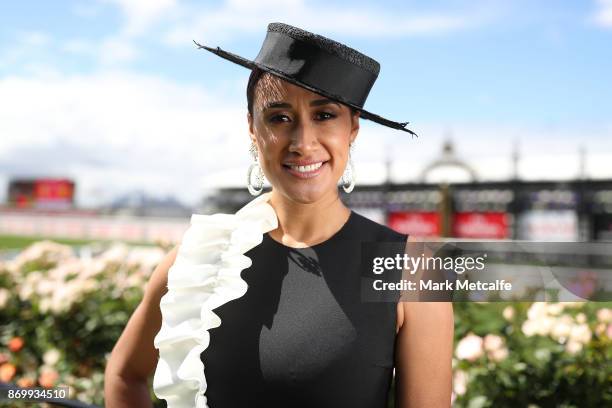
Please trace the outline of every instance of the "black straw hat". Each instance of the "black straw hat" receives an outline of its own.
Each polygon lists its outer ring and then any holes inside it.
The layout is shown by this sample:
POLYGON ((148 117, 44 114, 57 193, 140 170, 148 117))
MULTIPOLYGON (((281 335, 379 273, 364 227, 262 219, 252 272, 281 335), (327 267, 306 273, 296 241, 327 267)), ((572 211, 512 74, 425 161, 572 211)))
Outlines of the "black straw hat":
POLYGON ((402 130, 417 135, 405 126, 410 122, 394 122, 363 109, 367 97, 380 71, 380 64, 372 58, 341 43, 287 24, 277 22, 268 24, 267 34, 258 55, 253 61, 224 50, 218 47, 214 48, 193 42, 199 47, 235 63, 251 69, 257 67, 291 83, 347 105, 359 111, 361 117, 392 128, 402 130))

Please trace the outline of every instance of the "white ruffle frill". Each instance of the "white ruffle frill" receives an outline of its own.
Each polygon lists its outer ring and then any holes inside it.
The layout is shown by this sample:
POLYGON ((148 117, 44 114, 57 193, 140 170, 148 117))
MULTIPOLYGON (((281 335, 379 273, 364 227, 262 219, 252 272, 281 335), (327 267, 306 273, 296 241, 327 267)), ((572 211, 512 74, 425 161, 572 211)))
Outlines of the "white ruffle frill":
POLYGON ((184 234, 174 263, 168 271, 168 291, 161 299, 162 325, 154 340, 154 345, 160 351, 153 382, 154 394, 161 399, 165 399, 169 408, 208 408, 205 394, 207 386, 200 354, 209 346, 209 329, 218 327, 222 321, 212 310, 244 295, 249 285, 240 277, 241 272, 252 264, 252 260, 243 254, 262 242, 264 233, 277 228, 278 220, 274 209, 268 202, 270 193, 265 193, 252 200, 234 214, 219 213, 211 215, 192 214, 190 226, 184 234))

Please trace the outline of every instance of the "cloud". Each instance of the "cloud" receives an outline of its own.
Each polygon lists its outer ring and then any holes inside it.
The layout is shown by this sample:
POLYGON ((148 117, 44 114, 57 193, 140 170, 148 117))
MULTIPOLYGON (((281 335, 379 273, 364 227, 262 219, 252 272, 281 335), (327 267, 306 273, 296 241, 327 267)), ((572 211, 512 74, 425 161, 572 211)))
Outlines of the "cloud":
POLYGON ((103 1, 115 4, 122 12, 126 19, 126 23, 122 31, 123 35, 128 36, 133 36, 142 34, 155 23, 163 17, 167 17, 172 10, 177 6, 176 0, 103 0, 103 1))
POLYGON ((120 37, 111 37, 102 41, 98 50, 99 62, 104 65, 113 65, 120 64, 136 60, 139 54, 134 46, 124 38, 120 37))
POLYGON ((84 18, 93 18, 99 16, 102 8, 100 3, 91 2, 90 0, 81 0, 80 2, 74 3, 71 9, 72 13, 77 16, 84 18))
POLYGON ((81 205, 91 203, 94 189, 97 197, 107 197, 120 192, 142 187, 155 194, 171 193, 188 202, 196 202, 206 187, 203 183, 204 178, 213 172, 226 167, 247 168, 249 162, 246 117, 242 104, 224 104, 197 85, 185 86, 153 76, 123 72, 105 72, 90 75, 46 77, 6 77, 0 80, 0 133, 0 172, 3 177, 21 175, 33 171, 40 175, 60 175, 74 178, 79 186, 78 200, 81 205))
POLYGON ((37 60, 41 60, 41 54, 45 53, 52 42, 51 36, 41 31, 17 31, 14 35, 14 41, 4 49, 0 48, 0 69, 14 66, 35 56, 37 60))
POLYGON ((594 15, 592 17, 592 22, 601 27, 608 28, 612 28, 612 0, 597 0, 598 8, 594 15))
MULTIPOLYGON (((191 46, 193 38, 209 42, 224 41, 236 37, 261 34, 270 21, 283 21, 323 35, 362 37, 400 37, 420 35, 438 35, 478 27, 492 20, 495 14, 489 7, 473 6, 468 10, 452 12, 448 11, 425 11, 395 12, 370 6, 342 5, 325 4, 323 13, 322 4, 303 0, 262 0, 258 1, 242 0, 229 0, 215 6, 169 0, 99 0, 99 4, 113 5, 123 18, 121 26, 106 37, 95 42, 73 39, 62 45, 62 49, 70 53, 89 57, 104 65, 120 66, 136 61, 142 56, 134 44, 146 37, 147 42, 155 42, 175 47, 191 46)), ((78 6, 73 12, 83 13, 82 7, 78 6)))
POLYGON ((181 9, 181 18, 164 33, 164 43, 171 45, 188 45, 192 39, 198 38, 210 41, 226 40, 230 37, 251 33, 258 33, 272 21, 282 21, 315 32, 362 37, 400 37, 420 35, 438 35, 476 27, 488 22, 493 17, 489 10, 470 10, 463 12, 403 12, 381 11, 375 8, 353 5, 349 7, 326 4, 324 9, 301 0, 282 1, 278 0, 253 1, 241 0, 230 0, 217 9, 193 10, 181 9))
POLYGON ((513 175, 513 150, 518 152, 518 176, 524 180, 572 180, 580 174, 580 148, 585 148, 586 170, 587 176, 593 178, 612 178, 612 168, 601 165, 612 158, 612 125, 599 126, 579 125, 560 128, 531 124, 519 125, 481 121, 449 124, 437 123, 422 123, 414 129, 420 135, 419 139, 412 140, 396 136, 392 142, 393 177, 394 181, 417 181, 422 169, 433 160, 441 156, 444 141, 451 140, 454 146, 456 157, 466 162, 475 169, 480 180, 492 181, 507 180, 513 175))
POLYGON ((114 68, 120 67, 137 60, 142 54, 129 39, 119 36, 110 36, 98 41, 92 41, 79 38, 69 39, 58 46, 58 51, 69 55, 85 57, 94 61, 103 69, 114 68))
POLYGON ((177 0, 103 0, 103 1, 115 4, 121 11, 125 18, 125 22, 121 29, 116 33, 104 39, 98 49, 99 62, 104 65, 119 65, 132 62, 138 59, 140 55, 133 43, 134 39, 145 34, 153 28, 158 21, 167 19, 171 16, 173 11, 177 6, 177 0))
POLYGON ((101 67, 120 66, 133 61, 140 57, 140 53, 129 39, 119 35, 111 36, 95 41, 76 38, 65 40, 54 39, 46 33, 38 31, 15 32, 13 42, 4 49, 0 49, 0 69, 7 68, 12 72, 28 73, 49 70, 51 65, 57 63, 66 55, 89 58, 101 67))
POLYGON ((72 10, 78 17, 93 18, 100 14, 101 9, 104 4, 109 4, 118 9, 124 20, 118 30, 111 32, 104 37, 94 40, 88 40, 81 38, 73 38, 65 41, 57 47, 60 51, 70 54, 90 58, 105 68, 124 66, 139 59, 142 55, 134 44, 135 40, 154 30, 155 25, 160 21, 168 20, 177 6, 177 0, 98 0, 98 3, 77 3, 72 10))
POLYGON ((21 40, 22 44, 28 46, 33 46, 35 47, 44 46, 48 44, 50 40, 50 36, 45 33, 37 31, 27 31, 17 35, 21 40))
POLYGON ((92 42, 81 39, 76 38, 72 39, 66 41, 60 45, 60 50, 67 53, 71 54, 84 55, 89 55, 92 51, 91 52, 92 46, 92 42))

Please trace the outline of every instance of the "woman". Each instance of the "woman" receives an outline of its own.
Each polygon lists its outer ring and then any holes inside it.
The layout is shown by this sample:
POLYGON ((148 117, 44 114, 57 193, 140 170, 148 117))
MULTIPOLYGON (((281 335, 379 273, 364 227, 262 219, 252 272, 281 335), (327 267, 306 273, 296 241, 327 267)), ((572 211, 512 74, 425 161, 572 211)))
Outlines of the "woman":
POLYGON ((193 215, 190 229, 154 272, 142 300, 114 348, 105 373, 107 407, 150 406, 147 381, 155 370, 154 391, 171 406, 224 407, 387 407, 387 392, 395 369, 396 407, 446 407, 450 406, 453 317, 450 302, 364 302, 361 286, 364 282, 360 254, 363 242, 385 242, 405 245, 407 237, 349 210, 338 197, 337 182, 342 177, 347 193, 353 188, 349 151, 359 132, 359 117, 411 133, 404 123, 392 122, 362 108, 380 68, 376 61, 353 49, 329 39, 286 24, 271 23, 259 56, 253 62, 217 48, 200 47, 252 70, 247 90, 249 135, 255 162, 249 170, 248 186, 252 194, 259 194, 264 173, 273 190, 256 198, 234 214, 193 215), (257 182, 252 185, 252 169, 257 169, 257 182))

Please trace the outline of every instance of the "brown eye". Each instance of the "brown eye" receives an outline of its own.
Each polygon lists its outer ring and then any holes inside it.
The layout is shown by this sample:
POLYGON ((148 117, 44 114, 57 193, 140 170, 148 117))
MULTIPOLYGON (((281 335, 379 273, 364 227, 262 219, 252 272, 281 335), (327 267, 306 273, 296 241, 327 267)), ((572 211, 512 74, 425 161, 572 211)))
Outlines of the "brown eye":
POLYGON ((334 114, 327 112, 319 112, 318 115, 319 118, 322 118, 323 121, 330 119, 332 119, 336 117, 334 114))
POLYGON ((283 118, 290 119, 285 115, 274 115, 270 117, 269 121, 272 122, 288 122, 285 120, 283 120, 283 118))

